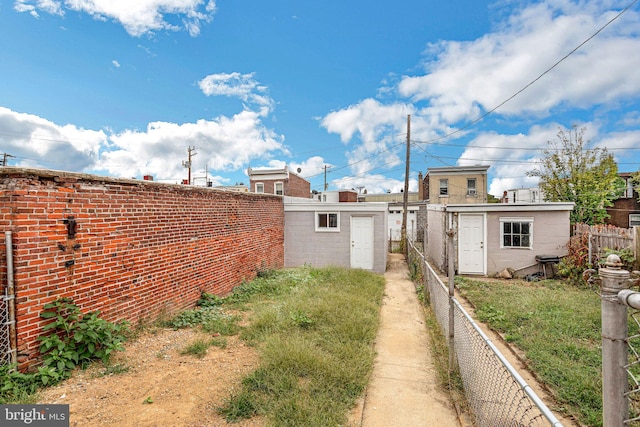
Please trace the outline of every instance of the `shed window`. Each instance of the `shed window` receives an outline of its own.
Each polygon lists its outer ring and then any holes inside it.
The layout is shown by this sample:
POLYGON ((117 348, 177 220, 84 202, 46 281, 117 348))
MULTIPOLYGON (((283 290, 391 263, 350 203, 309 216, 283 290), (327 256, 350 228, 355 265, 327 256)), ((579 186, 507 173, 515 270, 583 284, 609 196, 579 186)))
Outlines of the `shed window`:
POLYGON ((533 218, 501 218, 501 248, 532 248, 533 222, 533 218))
POLYGON ((316 214, 316 231, 339 231, 339 213, 321 212, 316 214))
POLYGON ((629 227, 640 226, 640 214, 630 214, 629 217, 629 227))

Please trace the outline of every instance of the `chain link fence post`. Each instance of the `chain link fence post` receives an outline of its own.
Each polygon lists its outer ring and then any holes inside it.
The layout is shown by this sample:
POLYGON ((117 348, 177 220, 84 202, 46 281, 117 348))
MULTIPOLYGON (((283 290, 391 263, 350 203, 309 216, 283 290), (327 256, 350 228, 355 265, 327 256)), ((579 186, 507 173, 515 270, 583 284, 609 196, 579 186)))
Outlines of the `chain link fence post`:
POLYGON ((628 287, 630 274, 628 271, 621 269, 622 264, 618 255, 609 255, 604 268, 600 268, 598 274, 601 280, 602 345, 603 401, 603 427, 614 427, 623 426, 629 411, 629 405, 626 393, 628 389, 628 378, 626 369, 628 348, 626 342, 628 334, 627 306, 620 303, 617 296, 620 291, 628 287))

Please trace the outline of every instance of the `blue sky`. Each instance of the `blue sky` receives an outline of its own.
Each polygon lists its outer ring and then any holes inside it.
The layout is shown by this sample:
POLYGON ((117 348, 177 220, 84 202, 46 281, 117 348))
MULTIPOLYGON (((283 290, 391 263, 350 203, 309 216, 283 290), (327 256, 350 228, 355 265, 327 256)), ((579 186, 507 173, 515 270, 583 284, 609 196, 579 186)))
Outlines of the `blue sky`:
POLYGON ((188 147, 195 147, 192 173, 195 185, 204 185, 206 175, 216 186, 248 182, 246 168, 281 167, 300 168, 315 190, 323 190, 325 165, 329 189, 365 187, 370 194, 403 188, 407 115, 411 115, 410 191, 417 190, 417 175, 431 167, 489 164, 489 192, 499 197, 504 190, 537 185, 525 172, 536 167, 541 150, 564 128, 585 127, 589 147, 605 147, 614 154, 621 172, 640 171, 640 6, 631 0, 570 1, 450 0, 446 2, 406 1, 386 4, 359 0, 292 1, 156 0, 14 0, 0 3, 0 153, 10 153, 8 165, 81 172, 127 178, 152 174, 158 181, 179 182, 188 176, 181 162, 187 159, 188 147), (631 3, 631 7, 570 56, 513 99, 479 121, 475 121, 524 88, 604 26, 631 3))

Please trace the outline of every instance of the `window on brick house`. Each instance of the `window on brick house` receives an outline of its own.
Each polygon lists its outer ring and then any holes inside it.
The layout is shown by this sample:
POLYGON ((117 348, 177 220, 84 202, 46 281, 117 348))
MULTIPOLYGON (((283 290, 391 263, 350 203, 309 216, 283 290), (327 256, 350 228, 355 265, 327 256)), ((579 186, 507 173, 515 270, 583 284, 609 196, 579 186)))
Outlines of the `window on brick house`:
POLYGON ((448 179, 440 179, 439 182, 439 195, 442 196, 447 196, 448 194, 448 179))
POLYGON ((501 228, 501 248, 532 248, 533 224, 533 218, 500 218, 501 228))
POLYGON ((283 195, 284 193, 283 187, 283 183, 281 182, 276 182, 274 186, 274 194, 279 195, 283 195))
POLYGON ((476 179, 474 178, 468 178, 467 181, 467 195, 470 196, 475 196, 477 195, 476 186, 476 179))
POLYGON ((316 231, 340 231, 339 226, 339 213, 323 212, 317 212, 316 215, 316 231))
POLYGON ((256 183, 255 186, 255 192, 258 193, 264 193, 264 183, 256 183))

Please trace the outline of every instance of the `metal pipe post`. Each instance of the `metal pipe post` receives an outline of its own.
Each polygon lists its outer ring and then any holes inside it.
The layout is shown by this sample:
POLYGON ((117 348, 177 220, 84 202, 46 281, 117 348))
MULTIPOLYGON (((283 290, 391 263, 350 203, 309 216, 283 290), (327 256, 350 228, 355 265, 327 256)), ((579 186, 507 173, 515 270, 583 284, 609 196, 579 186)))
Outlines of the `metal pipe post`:
POLYGON ((449 369, 451 373, 455 366, 455 298, 454 280, 455 272, 455 256, 454 252, 455 244, 454 238, 455 236, 455 231, 453 227, 453 221, 452 214, 448 212, 449 220, 449 227, 446 232, 447 236, 448 273, 449 305, 449 357, 449 369))
POLYGON ((603 427, 616 427, 624 425, 624 421, 628 418, 629 406, 628 399, 625 395, 628 389, 628 377, 625 367, 627 363, 627 346, 626 341, 628 332, 627 313, 627 307, 618 301, 618 293, 629 286, 629 272, 620 268, 621 264, 619 257, 611 255, 607 258, 606 267, 599 270, 601 282, 602 339, 603 404, 603 427))
POLYGON ((17 363, 17 338, 16 321, 15 298, 14 265, 13 262, 13 254, 12 231, 5 231, 5 239, 7 271, 7 283, 8 315, 9 330, 10 350, 10 363, 13 364, 17 363))

